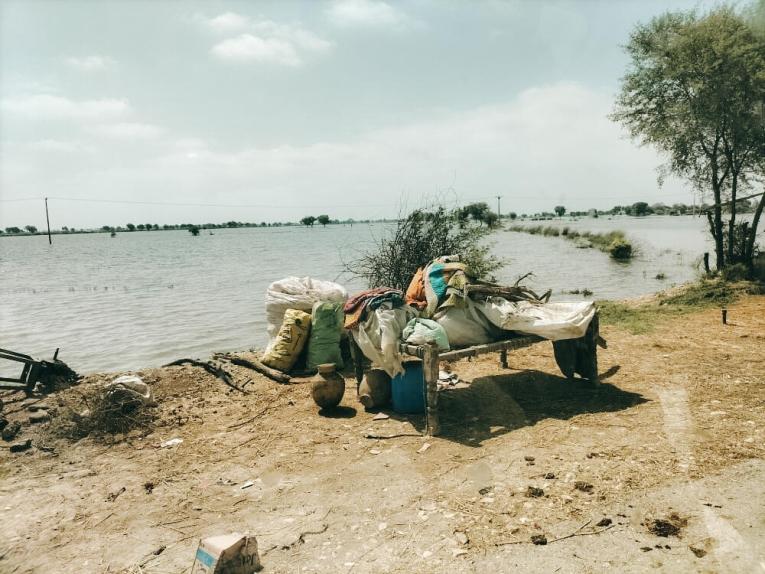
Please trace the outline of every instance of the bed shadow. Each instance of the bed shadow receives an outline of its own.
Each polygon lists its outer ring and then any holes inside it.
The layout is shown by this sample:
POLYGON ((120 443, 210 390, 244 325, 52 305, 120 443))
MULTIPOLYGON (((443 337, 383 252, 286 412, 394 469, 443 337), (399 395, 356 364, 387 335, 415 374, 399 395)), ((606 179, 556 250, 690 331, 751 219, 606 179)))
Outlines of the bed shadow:
MULTIPOLYGON (((468 388, 456 389, 439 393, 439 410, 441 426, 440 438, 475 447, 481 446, 484 441, 526 426, 532 426, 546 419, 566 420, 579 414, 613 412, 625 410, 649 401, 640 394, 623 390, 603 381, 598 387, 581 380, 572 380, 535 370, 525 370, 509 374, 503 374, 476 378, 468 388)), ((424 431, 424 417, 399 416, 408 420, 420 431, 424 431)), ((618 371, 618 367, 613 367, 601 375, 601 381, 609 378, 618 371)))

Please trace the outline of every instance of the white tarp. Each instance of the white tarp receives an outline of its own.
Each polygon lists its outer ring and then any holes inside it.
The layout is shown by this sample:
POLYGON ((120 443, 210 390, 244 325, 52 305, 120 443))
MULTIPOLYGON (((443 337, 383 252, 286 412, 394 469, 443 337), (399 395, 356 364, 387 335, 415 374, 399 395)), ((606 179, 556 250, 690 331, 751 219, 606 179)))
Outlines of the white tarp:
POLYGON ((292 276, 270 283, 266 291, 265 304, 269 346, 281 327, 286 309, 296 309, 311 313, 314 304, 318 302, 345 302, 348 296, 346 289, 337 283, 306 277, 302 278, 292 276))
POLYGON ((476 306, 491 323, 505 330, 510 330, 537 335, 553 341, 567 339, 580 338, 584 335, 595 313, 595 304, 591 302, 560 302, 534 303, 526 301, 511 302, 499 297, 488 297, 485 302, 476 302, 476 306))
POLYGON ((417 314, 410 306, 404 306, 393 309, 388 301, 372 312, 368 312, 367 318, 351 331, 353 337, 363 354, 371 361, 374 367, 383 369, 389 376, 393 377, 404 372, 398 347, 401 335, 409 320, 417 314))

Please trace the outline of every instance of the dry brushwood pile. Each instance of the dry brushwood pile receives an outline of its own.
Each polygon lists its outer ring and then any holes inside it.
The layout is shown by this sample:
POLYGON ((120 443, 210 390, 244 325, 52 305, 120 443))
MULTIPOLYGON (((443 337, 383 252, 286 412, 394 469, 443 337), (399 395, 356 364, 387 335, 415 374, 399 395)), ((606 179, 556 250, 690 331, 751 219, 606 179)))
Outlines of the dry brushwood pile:
POLYGON ((348 373, 346 394, 339 409, 319 415, 306 378, 279 385, 242 364, 222 363, 232 383, 197 365, 185 364, 134 372, 152 387, 156 407, 103 403, 101 389, 118 374, 88 374, 79 385, 43 397, 3 396, 9 420, 22 426, 16 441, 30 441, 27 451, 0 453, 0 505, 6 510, 0 526, 0 571, 7 572, 187 573, 200 537, 240 530, 256 535, 266 572, 372 573, 661 571, 756 572, 765 548, 765 507, 761 485, 765 482, 765 296, 748 296, 728 307, 728 325, 721 325, 719 308, 662 318, 652 331, 636 335, 615 326, 601 326, 610 347, 600 353, 602 386, 597 390, 561 378, 545 343, 512 354, 510 369, 500 369, 496 356, 455 363, 452 370, 472 385, 442 394, 443 430, 438 438, 423 438, 423 417, 364 411, 355 398, 355 382, 348 373), (45 412, 51 421, 29 422, 35 412, 45 412))

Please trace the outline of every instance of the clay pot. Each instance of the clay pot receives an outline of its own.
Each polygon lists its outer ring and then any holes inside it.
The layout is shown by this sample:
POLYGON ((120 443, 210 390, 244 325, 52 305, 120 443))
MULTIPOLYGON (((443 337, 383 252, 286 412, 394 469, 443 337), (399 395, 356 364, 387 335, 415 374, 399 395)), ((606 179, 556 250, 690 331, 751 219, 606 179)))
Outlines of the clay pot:
POLYGON ((387 373, 380 369, 372 369, 366 373, 358 389, 358 398, 362 405, 367 409, 385 406, 390 401, 391 395, 391 379, 387 373))
POLYGON ((312 396, 315 403, 322 408, 331 408, 335 407, 339 404, 343 397, 345 389, 345 379, 337 372, 335 363, 318 364, 318 374, 313 378, 312 391, 312 396))

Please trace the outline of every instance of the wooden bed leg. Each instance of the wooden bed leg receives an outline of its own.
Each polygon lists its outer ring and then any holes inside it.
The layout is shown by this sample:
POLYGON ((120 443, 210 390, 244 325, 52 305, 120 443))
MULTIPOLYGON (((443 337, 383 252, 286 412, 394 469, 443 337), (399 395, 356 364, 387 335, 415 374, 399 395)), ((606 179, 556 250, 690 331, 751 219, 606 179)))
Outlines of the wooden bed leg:
POLYGON ((440 434, 440 425, 438 409, 438 401, 437 386, 439 375, 439 354, 437 346, 433 343, 424 346, 423 361, 423 374, 425 390, 426 406, 426 436, 436 436, 440 434))
POLYGON ((349 341, 349 346, 354 366, 354 372, 357 383, 357 390, 363 378, 364 372, 364 356, 354 339, 352 334, 348 333, 349 341))
POLYGON ((507 351, 508 350, 504 349, 500 351, 500 361, 501 367, 505 369, 509 368, 507 355, 507 351))

